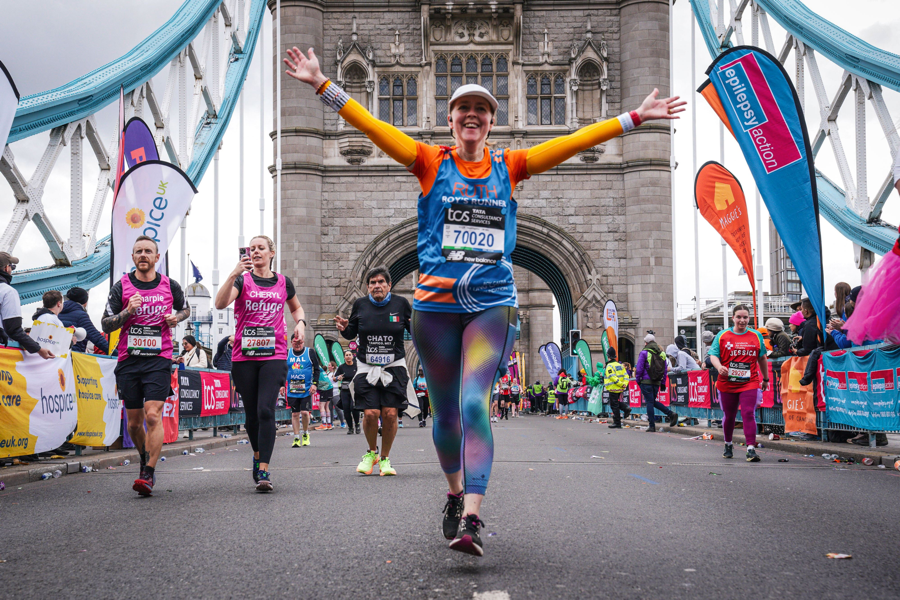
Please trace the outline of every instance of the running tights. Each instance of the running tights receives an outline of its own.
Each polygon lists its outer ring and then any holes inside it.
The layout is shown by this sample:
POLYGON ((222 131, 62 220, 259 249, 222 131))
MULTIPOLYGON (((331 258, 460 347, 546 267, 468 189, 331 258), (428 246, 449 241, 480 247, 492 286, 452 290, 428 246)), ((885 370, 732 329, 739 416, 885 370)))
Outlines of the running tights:
POLYGON ((495 307, 476 313, 459 314, 415 311, 412 318, 412 336, 428 386, 433 417, 433 439, 440 464, 446 475, 464 470, 464 493, 485 495, 493 459, 493 438, 491 432, 489 410, 492 389, 506 363, 515 339, 516 311, 515 307, 495 307))
POLYGON ((723 430, 726 443, 731 443, 735 427, 736 417, 739 407, 742 417, 743 429, 747 445, 755 446, 757 425, 755 418, 755 412, 758 396, 758 389, 752 389, 736 393, 718 391, 722 409, 724 413, 723 430))
POLYGON ((258 361, 235 361, 232 367, 232 375, 236 389, 243 401, 245 413, 245 425, 253 452, 259 452, 259 462, 269 463, 273 452, 276 434, 275 407, 280 388, 284 385, 287 374, 287 361, 282 359, 258 361))

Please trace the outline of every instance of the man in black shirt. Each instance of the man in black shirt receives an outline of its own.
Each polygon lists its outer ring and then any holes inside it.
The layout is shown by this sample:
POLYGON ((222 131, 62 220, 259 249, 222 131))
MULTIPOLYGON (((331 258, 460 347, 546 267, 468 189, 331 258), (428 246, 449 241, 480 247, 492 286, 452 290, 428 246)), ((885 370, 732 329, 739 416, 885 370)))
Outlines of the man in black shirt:
POLYGON ((364 409, 363 428, 369 447, 356 471, 367 475, 372 473, 376 461, 382 476, 397 474, 390 464, 389 453, 396 434, 398 414, 407 402, 407 387, 409 379, 405 360, 404 331, 410 331, 411 306, 405 298, 391 294, 391 277, 386 267, 375 267, 366 276, 368 296, 357 299, 352 308, 349 320, 336 315, 334 323, 344 338, 352 340, 358 336, 357 371, 352 384, 355 408, 364 409), (379 416, 382 422, 382 450, 379 458, 377 444, 379 416))

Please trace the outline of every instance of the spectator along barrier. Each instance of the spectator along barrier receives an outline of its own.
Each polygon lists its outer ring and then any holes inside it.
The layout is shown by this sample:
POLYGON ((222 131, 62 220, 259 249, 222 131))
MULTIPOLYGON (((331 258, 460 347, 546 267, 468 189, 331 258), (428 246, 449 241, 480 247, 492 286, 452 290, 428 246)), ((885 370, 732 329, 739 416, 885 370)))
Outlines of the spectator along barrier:
MULTIPOLYGON (((829 431, 852 431, 870 433, 870 446, 875 447, 875 433, 900 432, 900 347, 881 344, 849 350, 840 350, 822 353, 815 384, 800 385, 810 357, 793 357, 769 361, 769 376, 772 386, 760 395, 757 410, 757 425, 783 427, 786 433, 796 432, 827 437, 829 431)), ((658 400, 665 405, 676 407, 680 416, 713 421, 723 419, 710 370, 670 374, 666 390, 658 395, 658 400)), ((590 390, 585 399, 569 406, 575 411, 609 412, 608 394, 601 387, 590 390)), ((637 381, 631 380, 626 394, 633 414, 646 414, 637 381)))
MULTIPOLYGON (((123 446, 130 447, 123 416, 123 407, 118 397, 114 373, 116 361, 113 357, 72 352, 65 356, 46 360, 13 348, 0 348, 0 458, 28 455, 54 450, 67 441, 78 446, 104 447, 112 445, 124 433, 123 446)), ((165 443, 177 441, 179 430, 188 430, 192 439, 194 429, 213 427, 215 436, 218 428, 242 425, 245 418, 239 395, 235 392, 230 373, 206 369, 173 370, 172 377, 173 395, 167 399, 163 412, 165 443)), ((290 412, 280 398, 276 413, 277 421, 290 421, 290 412)))

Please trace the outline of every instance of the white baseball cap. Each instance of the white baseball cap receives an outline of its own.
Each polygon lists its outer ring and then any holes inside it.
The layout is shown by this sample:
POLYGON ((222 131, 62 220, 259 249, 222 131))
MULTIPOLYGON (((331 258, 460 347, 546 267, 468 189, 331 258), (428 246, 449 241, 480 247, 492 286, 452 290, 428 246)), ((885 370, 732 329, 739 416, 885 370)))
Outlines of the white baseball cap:
POLYGON ((453 94, 449 102, 449 106, 452 108, 454 102, 461 97, 471 95, 479 96, 487 100, 490 104, 494 113, 497 112, 499 104, 495 97, 485 88, 477 84, 467 84, 459 87, 453 94))

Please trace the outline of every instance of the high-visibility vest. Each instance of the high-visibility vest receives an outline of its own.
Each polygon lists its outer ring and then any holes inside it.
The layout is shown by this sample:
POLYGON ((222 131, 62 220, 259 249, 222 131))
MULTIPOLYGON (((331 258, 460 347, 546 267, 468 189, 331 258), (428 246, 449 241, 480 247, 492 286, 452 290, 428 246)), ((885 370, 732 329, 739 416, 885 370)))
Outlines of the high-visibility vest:
POLYGON ((548 391, 548 403, 552 404, 556 403, 556 391, 552 388, 551 387, 548 391))
POLYGON ((543 392, 543 388, 541 384, 535 384, 533 387, 533 393, 537 395, 541 394, 543 392))

